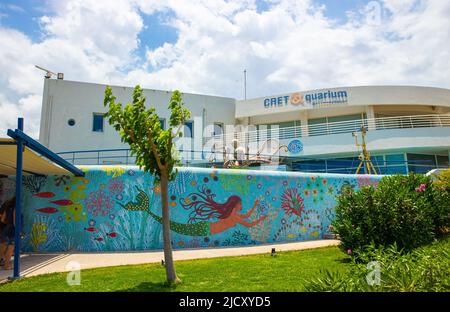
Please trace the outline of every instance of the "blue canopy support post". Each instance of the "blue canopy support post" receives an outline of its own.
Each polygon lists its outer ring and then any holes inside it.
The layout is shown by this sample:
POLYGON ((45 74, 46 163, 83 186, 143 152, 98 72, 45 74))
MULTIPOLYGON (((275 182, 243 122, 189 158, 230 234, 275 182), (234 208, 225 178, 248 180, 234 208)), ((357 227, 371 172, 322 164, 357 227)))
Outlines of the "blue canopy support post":
POLYGON ((23 118, 18 118, 18 128, 13 131, 12 129, 8 129, 7 133, 15 142, 5 141, 0 142, 0 145, 11 145, 16 144, 17 148, 16 161, 16 190, 15 195, 16 199, 14 224, 15 228, 14 241, 14 267, 12 279, 16 279, 20 278, 20 254, 21 248, 22 216, 21 210, 22 184, 22 178, 23 172, 31 174, 42 174, 31 170, 24 169, 24 152, 27 148, 46 158, 50 161, 68 171, 78 177, 84 176, 85 174, 82 170, 73 165, 24 133, 23 128, 24 123, 23 118))
MULTIPOLYGON (((20 235, 21 231, 21 204, 22 182, 22 176, 23 154, 23 142, 21 139, 17 139, 16 173, 16 194, 15 221, 14 219, 15 227, 15 234, 14 257, 14 262, 13 279, 17 279, 20 278, 20 257, 21 239, 20 235)), ((18 118, 18 129, 23 131, 23 118, 18 118)))

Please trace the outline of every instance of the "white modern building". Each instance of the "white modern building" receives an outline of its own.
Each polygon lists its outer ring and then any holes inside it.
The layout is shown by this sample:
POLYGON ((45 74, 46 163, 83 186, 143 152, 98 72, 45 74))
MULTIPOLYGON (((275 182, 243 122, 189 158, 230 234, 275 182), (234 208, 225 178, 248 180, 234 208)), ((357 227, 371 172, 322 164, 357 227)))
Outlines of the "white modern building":
MULTIPOLYGON (((354 173, 359 162, 358 157, 361 150, 356 147, 354 133, 363 127, 367 128, 366 144, 378 173, 390 173, 425 172, 438 167, 448 167, 450 155, 450 89, 410 86, 356 86, 304 91, 270 96, 247 100, 186 93, 182 96, 186 106, 192 113, 192 120, 187 121, 184 137, 178 143, 184 162, 193 165, 208 165, 211 160, 220 158, 223 145, 230 145, 231 139, 237 139, 240 145, 250 146, 249 153, 266 148, 265 143, 269 142, 287 146, 287 151, 279 151, 280 161, 288 170, 348 173, 354 173), (211 155, 211 149, 218 152, 211 155)), ((104 92, 106 85, 68 81, 60 79, 45 79, 39 142, 76 164, 129 164, 134 162, 129 155, 128 146, 120 142, 119 134, 108 124, 103 115, 107 110, 103 105, 104 92)), ((146 105, 155 106, 163 127, 167 127, 170 112, 167 107, 172 92, 145 89, 146 105)), ((131 101, 132 87, 111 86, 118 102, 126 103, 131 101)))

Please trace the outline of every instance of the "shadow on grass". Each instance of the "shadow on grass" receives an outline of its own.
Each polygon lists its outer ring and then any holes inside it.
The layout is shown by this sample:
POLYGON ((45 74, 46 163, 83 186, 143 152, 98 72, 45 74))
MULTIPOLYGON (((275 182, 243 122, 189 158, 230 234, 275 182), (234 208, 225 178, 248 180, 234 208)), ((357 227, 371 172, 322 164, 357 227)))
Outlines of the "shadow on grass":
POLYGON ((350 258, 345 258, 343 259, 339 259, 333 260, 340 263, 351 263, 352 261, 352 259, 350 258))
POLYGON ((168 285, 164 282, 144 282, 131 288, 119 290, 115 292, 172 292, 176 291, 177 286, 170 286, 168 285))

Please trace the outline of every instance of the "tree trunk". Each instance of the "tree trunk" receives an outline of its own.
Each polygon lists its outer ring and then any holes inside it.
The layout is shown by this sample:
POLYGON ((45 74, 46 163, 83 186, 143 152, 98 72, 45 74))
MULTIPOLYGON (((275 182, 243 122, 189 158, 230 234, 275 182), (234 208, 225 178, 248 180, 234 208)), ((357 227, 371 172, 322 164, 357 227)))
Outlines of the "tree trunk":
POLYGON ((173 261, 172 249, 170 227, 170 212, 168 202, 168 175, 167 171, 161 171, 161 191, 162 213, 163 236, 164 244, 164 251, 165 265, 167 280, 169 284, 176 284, 180 282, 176 274, 173 261))

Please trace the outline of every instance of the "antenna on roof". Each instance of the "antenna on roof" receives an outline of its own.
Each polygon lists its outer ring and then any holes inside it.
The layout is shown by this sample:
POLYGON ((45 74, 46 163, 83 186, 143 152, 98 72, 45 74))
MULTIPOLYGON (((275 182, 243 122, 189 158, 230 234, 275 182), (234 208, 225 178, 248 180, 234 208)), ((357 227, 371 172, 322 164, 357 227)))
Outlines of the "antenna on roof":
POLYGON ((57 79, 64 79, 64 74, 62 73, 57 73, 57 74, 49 70, 37 65, 35 65, 35 67, 41 70, 46 72, 45 76, 43 77, 47 78, 47 79, 52 77, 52 75, 57 76, 57 79))
POLYGON ((246 70, 245 68, 243 72, 244 74, 244 98, 246 101, 247 96, 246 95, 246 70))

